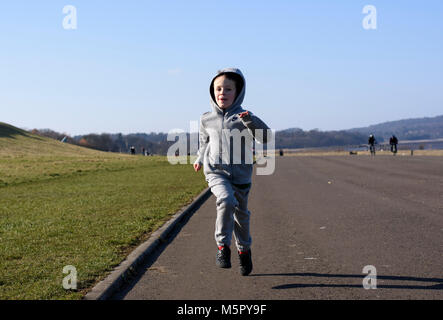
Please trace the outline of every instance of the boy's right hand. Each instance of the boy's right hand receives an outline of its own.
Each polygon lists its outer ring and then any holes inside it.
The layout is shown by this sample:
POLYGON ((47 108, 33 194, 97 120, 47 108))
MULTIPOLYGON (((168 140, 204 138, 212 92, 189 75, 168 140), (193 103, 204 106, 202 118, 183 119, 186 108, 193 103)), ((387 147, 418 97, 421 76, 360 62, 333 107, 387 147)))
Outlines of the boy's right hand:
POLYGON ((198 172, 201 168, 202 167, 200 163, 196 163, 193 165, 194 167, 195 172, 198 172))

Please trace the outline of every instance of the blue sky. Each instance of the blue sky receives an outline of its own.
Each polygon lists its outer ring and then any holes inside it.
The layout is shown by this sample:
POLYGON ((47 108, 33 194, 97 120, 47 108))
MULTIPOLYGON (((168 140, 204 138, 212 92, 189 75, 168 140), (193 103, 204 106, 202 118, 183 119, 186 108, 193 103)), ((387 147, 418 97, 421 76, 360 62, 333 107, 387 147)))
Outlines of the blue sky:
POLYGON ((417 117, 429 117, 443 114, 443 1, 429 1, 307 1, 208 0, 196 1, 97 1, 25 1, 18 0, 0 3, 0 120, 22 128, 48 128, 73 135, 91 133, 167 132, 177 128, 189 131, 191 121, 197 121, 202 113, 210 110, 208 86, 215 72, 222 67, 239 67, 247 79, 244 108, 255 113, 275 130, 296 127, 304 129, 336 130, 370 125, 386 121, 417 117), (362 12, 364 5, 374 5, 377 11, 377 30, 365 30, 361 24, 366 15, 362 12), (61 11, 65 5, 73 5, 77 10, 77 30, 64 30, 62 23, 66 15, 61 11))

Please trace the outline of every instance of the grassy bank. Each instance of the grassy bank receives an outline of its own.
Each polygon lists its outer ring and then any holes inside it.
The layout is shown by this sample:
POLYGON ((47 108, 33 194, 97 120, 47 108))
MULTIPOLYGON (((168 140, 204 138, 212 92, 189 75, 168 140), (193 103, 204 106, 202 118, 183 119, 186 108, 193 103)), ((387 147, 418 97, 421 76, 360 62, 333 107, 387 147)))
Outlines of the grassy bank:
POLYGON ((130 250, 139 244, 181 207, 190 201, 206 187, 201 171, 197 175, 190 165, 170 165, 165 157, 145 157, 105 153, 64 144, 57 141, 25 134, 3 134, 0 127, 0 253, 0 299, 79 299, 96 283, 103 278, 126 257, 130 250), (62 288, 63 268, 66 264, 76 267, 78 279, 76 292, 62 288))

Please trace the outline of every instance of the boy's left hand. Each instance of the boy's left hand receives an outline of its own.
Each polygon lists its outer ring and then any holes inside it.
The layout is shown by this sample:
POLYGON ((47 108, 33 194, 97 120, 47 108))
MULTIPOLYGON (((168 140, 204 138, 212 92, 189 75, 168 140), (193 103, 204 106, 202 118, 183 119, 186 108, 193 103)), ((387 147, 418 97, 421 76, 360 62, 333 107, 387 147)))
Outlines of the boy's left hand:
POLYGON ((249 115, 249 111, 245 111, 239 114, 240 119, 241 118, 243 118, 245 116, 249 115))

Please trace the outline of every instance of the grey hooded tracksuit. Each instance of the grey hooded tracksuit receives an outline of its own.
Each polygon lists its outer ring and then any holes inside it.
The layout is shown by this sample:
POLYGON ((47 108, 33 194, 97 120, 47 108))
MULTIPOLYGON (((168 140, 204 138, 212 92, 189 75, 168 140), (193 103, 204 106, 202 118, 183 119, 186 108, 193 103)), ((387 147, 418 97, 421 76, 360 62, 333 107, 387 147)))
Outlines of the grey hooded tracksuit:
POLYGON ((250 112, 241 119, 238 114, 246 110, 241 107, 245 94, 245 80, 240 70, 233 68, 228 68, 219 71, 212 81, 210 87, 210 101, 213 110, 202 115, 200 121, 200 133, 199 140, 200 144, 195 163, 202 164, 206 180, 216 199, 217 216, 215 230, 215 239, 218 246, 226 245, 230 246, 232 233, 234 233, 237 249, 241 251, 247 251, 251 244, 251 239, 249 227, 250 213, 248 209, 248 197, 251 185, 251 179, 253 167, 253 155, 252 148, 254 139, 260 143, 266 143, 271 133, 268 126, 257 117, 250 112), (213 85, 215 78, 224 73, 237 73, 243 80, 243 86, 232 105, 228 108, 223 110, 216 104, 213 85))

